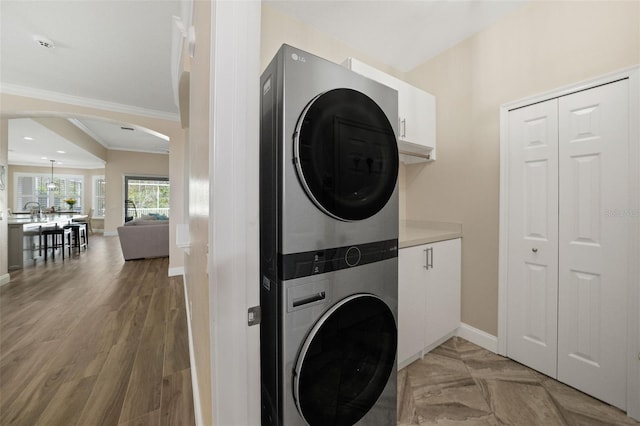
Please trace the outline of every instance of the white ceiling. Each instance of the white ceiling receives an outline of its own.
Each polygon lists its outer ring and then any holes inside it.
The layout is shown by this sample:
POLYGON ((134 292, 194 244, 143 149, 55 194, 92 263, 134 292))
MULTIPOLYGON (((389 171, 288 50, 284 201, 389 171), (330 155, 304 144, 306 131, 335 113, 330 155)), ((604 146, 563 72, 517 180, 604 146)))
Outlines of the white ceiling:
MULTIPOLYGON (((106 107, 128 108, 153 116, 178 119, 171 79, 173 17, 187 14, 189 1, 167 0, 0 0, 0 88, 3 92, 53 98, 59 96, 106 107), (53 42, 55 49, 40 47, 35 37, 53 42)), ((346 0, 338 1, 288 0, 263 0, 271 6, 312 26, 402 71, 407 71, 489 25, 527 0, 386 0, 382 1, 346 0)), ((69 116, 73 123, 108 148, 152 152, 169 152, 167 139, 137 128, 133 131, 122 131, 128 123, 117 123, 69 116)), ((9 164, 42 164, 49 162, 40 158, 44 149, 54 147, 72 153, 71 147, 32 120, 10 120, 9 164), (29 133, 49 141, 36 152, 30 151, 22 138, 29 133)), ((83 164, 85 168, 95 166, 96 158, 88 154, 83 158, 77 153, 76 159, 67 158, 67 164, 83 164)))
POLYGON ((264 2, 288 15, 292 16, 403 72, 408 71, 492 24, 508 13, 527 3, 527 0, 348 0, 264 0, 264 2))
MULTIPOLYGON (((173 17, 181 15, 181 5, 179 0, 82 0, 0 0, 0 90, 9 93, 75 102, 111 109, 129 110, 154 117, 178 119, 172 88, 171 69, 173 17), (55 47, 50 50, 39 45, 34 38, 51 41, 55 47)), ((8 159, 10 164, 50 166, 49 159, 53 158, 69 167, 88 168, 104 167, 105 163, 31 119, 11 119, 9 123, 9 148, 8 159), (33 137, 32 141, 23 140, 24 136, 33 137), (55 153, 61 149, 65 154, 55 153)), ((162 153, 169 153, 168 138, 135 126, 134 132, 122 129, 134 125, 69 116, 70 121, 107 148, 112 149, 162 153)))
POLYGON ((39 123, 29 118, 10 119, 9 134, 9 163, 13 165, 33 165, 50 167, 50 160, 56 160, 56 167, 85 168, 104 168, 104 161, 90 154, 73 143, 60 136, 39 123), (63 151, 62 153, 56 151, 63 151))
POLYGON ((2 0, 0 4, 2 45, 1 60, 2 83, 61 93, 67 95, 114 103, 167 113, 177 113, 171 88, 171 51, 173 15, 180 15, 180 5, 178 1, 161 0, 151 1, 86 0, 82 1, 58 0, 2 0), (36 34, 54 42, 55 48, 46 50, 34 41, 36 34))

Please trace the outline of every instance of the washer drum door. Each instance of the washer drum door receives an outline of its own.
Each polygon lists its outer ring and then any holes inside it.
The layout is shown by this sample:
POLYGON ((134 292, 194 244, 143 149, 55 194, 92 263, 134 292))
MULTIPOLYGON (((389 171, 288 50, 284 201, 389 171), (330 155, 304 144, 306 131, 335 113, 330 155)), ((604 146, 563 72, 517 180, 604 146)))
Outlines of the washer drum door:
POLYGON ((398 175, 399 161, 396 138, 392 127, 385 113, 371 98, 356 90, 340 88, 328 91, 316 96, 304 109, 297 123, 294 139, 294 160, 300 181, 310 199, 323 211, 334 218, 346 221, 362 220, 374 215, 384 207, 394 191, 398 175))
POLYGON ((294 375, 294 395, 298 410, 307 423, 312 426, 345 425, 351 426, 361 419, 374 405, 383 391, 394 367, 397 345, 397 328, 393 314, 385 302, 373 294, 355 294, 344 299, 332 306, 316 323, 305 340, 297 360, 294 375))

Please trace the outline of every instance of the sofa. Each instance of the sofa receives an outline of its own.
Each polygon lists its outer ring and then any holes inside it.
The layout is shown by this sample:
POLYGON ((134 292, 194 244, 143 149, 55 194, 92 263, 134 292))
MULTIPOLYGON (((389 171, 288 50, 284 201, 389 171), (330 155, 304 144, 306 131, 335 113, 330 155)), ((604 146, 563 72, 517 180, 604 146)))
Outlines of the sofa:
POLYGON ((117 230, 124 259, 128 260, 169 256, 169 220, 160 220, 136 219, 125 223, 123 226, 118 227, 117 230))

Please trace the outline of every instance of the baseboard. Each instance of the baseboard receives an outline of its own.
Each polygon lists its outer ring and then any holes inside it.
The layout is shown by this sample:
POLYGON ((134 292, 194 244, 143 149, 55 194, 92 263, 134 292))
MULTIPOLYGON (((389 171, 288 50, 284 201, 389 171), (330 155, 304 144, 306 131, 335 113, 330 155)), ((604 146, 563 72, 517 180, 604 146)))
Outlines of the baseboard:
POLYGON ((497 353, 498 347, 498 341, 497 337, 476 328, 462 322, 457 331, 457 336, 469 341, 481 347, 494 353, 497 353))
POLYGON ((399 361, 398 364, 397 369, 400 370, 406 367, 415 361, 423 358, 426 354, 430 352, 434 349, 450 339, 455 336, 457 336, 457 329, 456 329, 427 346, 417 353, 405 360, 399 361))
POLYGON ((118 235, 117 231, 105 231, 103 234, 103 236, 108 237, 114 236, 118 236, 118 235))
POLYGON ((0 286, 2 286, 9 283, 10 281, 10 275, 11 274, 7 273, 3 275, 0 275, 0 286))
POLYGON ((415 354, 407 359, 398 362, 397 366, 397 370, 399 371, 405 368, 414 362, 420 359, 422 359, 424 353, 420 352, 416 354, 415 354))
POLYGON ((203 426, 202 415, 202 410, 199 391, 198 376, 196 369, 194 350, 194 344, 192 330, 189 297, 187 289, 186 277, 184 274, 184 267, 183 270, 184 297, 186 310, 186 317, 188 329, 189 352, 190 356, 190 364, 192 384, 193 401, 194 405, 195 422, 196 426, 203 426))
POLYGON ((184 275, 185 271, 184 272, 184 267, 173 267, 168 269, 168 277, 184 275))

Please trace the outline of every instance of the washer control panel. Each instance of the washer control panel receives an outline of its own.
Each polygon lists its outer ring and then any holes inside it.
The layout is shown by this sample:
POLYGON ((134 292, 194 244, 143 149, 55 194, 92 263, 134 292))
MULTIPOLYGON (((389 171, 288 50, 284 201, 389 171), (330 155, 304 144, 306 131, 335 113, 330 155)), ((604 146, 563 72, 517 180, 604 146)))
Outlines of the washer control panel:
POLYGON ((358 265, 361 259, 361 254, 360 249, 356 246, 351 246, 347 251, 345 257, 345 261, 349 267, 352 267, 358 265))
POLYGON ((377 242, 313 251, 284 255, 280 255, 280 279, 285 280, 319 274, 344 269, 397 257, 398 253, 398 239, 377 242))

